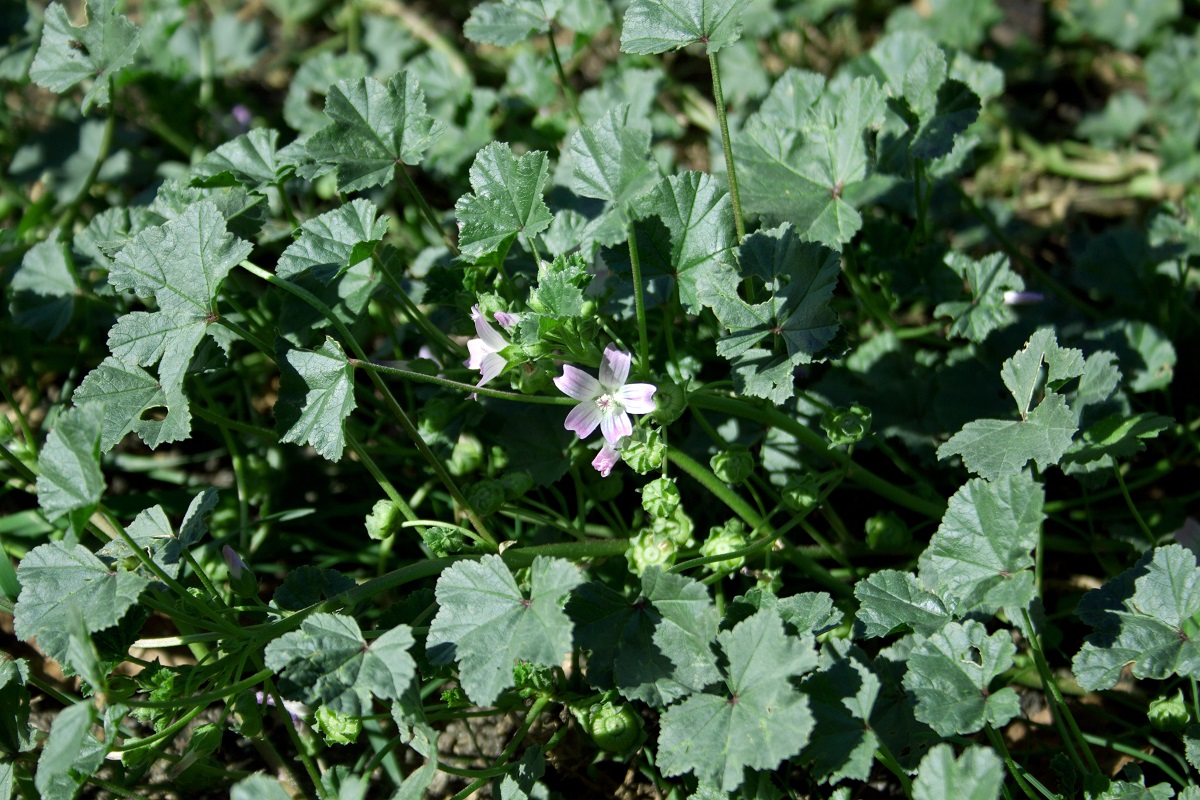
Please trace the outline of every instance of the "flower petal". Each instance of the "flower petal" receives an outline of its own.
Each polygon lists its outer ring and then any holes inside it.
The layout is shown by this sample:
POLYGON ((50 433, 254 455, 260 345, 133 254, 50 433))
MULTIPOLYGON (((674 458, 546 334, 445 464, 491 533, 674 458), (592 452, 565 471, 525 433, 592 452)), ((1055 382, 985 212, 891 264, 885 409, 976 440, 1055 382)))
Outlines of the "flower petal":
POLYGON ((479 381, 476 385, 481 386, 489 382, 503 371, 507 363, 505 359, 500 355, 496 353, 490 353, 483 357, 481 367, 481 377, 479 381))
POLYGON ((636 383, 623 385, 616 394, 617 400, 627 412, 635 414, 644 414, 651 413, 657 409, 653 397, 657 389, 654 385, 645 383, 636 383))
POLYGON ((483 342, 491 351, 496 352, 502 350, 509 345, 508 341, 488 323, 482 315, 478 315, 474 320, 477 333, 479 337, 483 342))
POLYGON ((592 462, 592 466, 600 473, 602 477, 607 477, 615 465, 619 462, 620 458, 618 451, 610 445, 606 443, 592 462))
POLYGON ((601 416, 600 424, 601 430, 604 437, 608 442, 615 445, 621 438, 632 434, 632 425, 628 414, 622 411, 601 416))
POLYGON ((600 396, 602 392, 599 382, 589 374, 570 365, 563 365, 563 375, 553 379, 554 384, 566 395, 580 401, 591 401, 600 396))
POLYGON ((628 377, 631 363, 631 357, 630 353, 619 350, 616 345, 610 343, 605 349, 599 371, 599 383, 610 392, 614 392, 623 386, 628 377))
POLYGON ((506 331, 511 332, 514 327, 519 323, 519 318, 516 314, 512 314, 505 312, 495 312, 494 316, 496 320, 506 331))
POLYGON ((599 408, 592 401, 585 401, 574 407, 567 416, 564 425, 565 429, 576 433, 581 440, 589 436, 601 422, 603 415, 599 408))

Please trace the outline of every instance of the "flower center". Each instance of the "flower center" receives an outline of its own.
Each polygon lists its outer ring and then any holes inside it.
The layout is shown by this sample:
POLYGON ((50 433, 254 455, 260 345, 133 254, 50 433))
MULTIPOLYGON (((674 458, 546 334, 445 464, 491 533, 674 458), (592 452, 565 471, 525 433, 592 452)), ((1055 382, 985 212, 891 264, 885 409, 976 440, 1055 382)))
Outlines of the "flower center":
POLYGON ((619 408, 619 404, 615 396, 609 393, 605 393, 598 397, 595 402, 597 407, 605 414, 610 414, 619 408))

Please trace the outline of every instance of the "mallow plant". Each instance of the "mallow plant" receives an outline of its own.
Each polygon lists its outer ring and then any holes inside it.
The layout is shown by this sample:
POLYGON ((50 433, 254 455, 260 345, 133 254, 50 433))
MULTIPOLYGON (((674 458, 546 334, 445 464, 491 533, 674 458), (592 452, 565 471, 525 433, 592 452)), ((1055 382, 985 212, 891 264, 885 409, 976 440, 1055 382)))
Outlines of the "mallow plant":
POLYGON ((1200 38, 1178 2, 1067 2, 1031 9, 982 0, 896 6, 773 0, 506 0, 442 7, 385 0, 54 2, 1 10, 0 251, 5 297, 0 465, 0 798, 231 796, 235 798, 844 798, 1200 798, 1200 594, 1196 403, 1174 371, 1196 348, 1200 204, 1195 105, 1200 38))

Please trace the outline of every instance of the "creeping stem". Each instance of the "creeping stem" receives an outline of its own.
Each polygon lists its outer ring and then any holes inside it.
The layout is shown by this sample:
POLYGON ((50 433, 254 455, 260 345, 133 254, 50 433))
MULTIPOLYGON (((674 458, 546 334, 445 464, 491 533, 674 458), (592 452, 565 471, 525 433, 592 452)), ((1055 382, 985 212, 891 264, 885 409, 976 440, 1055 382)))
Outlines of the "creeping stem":
POLYGON ((635 230, 631 222, 627 227, 628 243, 635 294, 635 311, 638 325, 639 343, 639 372, 644 378, 649 374, 647 322, 645 313, 643 287, 635 230))

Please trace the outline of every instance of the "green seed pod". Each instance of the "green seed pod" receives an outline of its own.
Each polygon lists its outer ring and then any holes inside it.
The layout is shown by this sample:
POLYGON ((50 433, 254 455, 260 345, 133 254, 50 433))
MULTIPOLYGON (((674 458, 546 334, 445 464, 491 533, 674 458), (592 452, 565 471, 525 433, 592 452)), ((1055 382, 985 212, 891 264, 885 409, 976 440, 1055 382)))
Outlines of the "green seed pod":
POLYGON ((371 512, 365 517, 365 524, 368 535, 373 540, 382 541, 392 536, 399 530, 402 519, 399 507, 393 501, 382 499, 375 503, 371 512))
MULTIPOLYGON (((699 549, 702 556, 713 556, 720 555, 744 548, 748 543, 745 536, 745 528, 741 520, 734 519, 721 526, 710 529, 709 537, 699 549)), ((724 574, 731 573, 742 567, 745 562, 744 556, 733 559, 715 562, 705 565, 706 570, 715 573, 724 574)))
POLYGON ((652 413, 654 418, 664 425, 669 425, 681 416, 686 407, 686 392, 684 388, 671 380, 661 380, 657 385, 657 390, 654 396, 656 410, 652 413))
POLYGON ((642 718, 629 703, 606 699, 601 702, 594 704, 581 712, 572 708, 573 715, 587 733, 601 750, 617 754, 629 754, 644 742, 646 738, 642 718))
POLYGON ((666 452, 666 446, 657 430, 644 431, 639 437, 639 429, 635 433, 620 451, 622 459, 636 472, 644 475, 650 472, 661 468, 666 452))
POLYGON ((515 371, 518 377, 517 386, 518 390, 524 394, 537 394, 548 390, 551 385, 554 375, 552 369, 547 369, 543 361, 522 363, 515 371))
POLYGON ((675 543, 670 539, 651 530, 643 530, 630 540, 630 545, 626 553, 626 557, 632 572, 640 576, 648 568, 652 566, 666 567, 674 563, 677 549, 675 543))
POLYGON ((362 729, 361 717, 340 713, 326 706, 321 706, 316 711, 314 717, 314 726, 322 735, 326 743, 332 745, 347 745, 356 742, 362 729))
POLYGON ((872 550, 894 550, 901 549, 911 541, 911 534, 905 522, 894 512, 889 511, 879 513, 867 519, 864 526, 868 544, 872 550))
POLYGON ((821 485, 819 479, 813 476, 805 476, 791 479, 782 491, 782 498, 787 508, 800 513, 805 513, 814 509, 819 504, 821 485))
POLYGON ((692 537, 694 530, 694 522, 680 506, 668 517, 654 519, 650 529, 658 536, 667 538, 678 548, 691 547, 694 543, 692 537))
POLYGON ((483 462, 484 452, 482 443, 474 436, 465 433, 459 436, 446 466, 451 475, 455 477, 461 477, 479 469, 483 462))
POLYGON ((655 518, 667 518, 674 514, 680 503, 680 493, 674 480, 670 478, 658 478, 648 483, 642 490, 642 505, 646 512, 655 518))
POLYGON ((1187 726, 1190 720, 1190 714, 1181 689, 1173 697, 1159 697, 1150 703, 1147 714, 1151 725, 1158 730, 1167 731, 1181 731, 1187 726))
POLYGON ((710 466, 719 479, 728 484, 737 485, 746 481, 752 473, 754 468, 754 457, 747 447, 740 445, 733 445, 727 449, 720 451, 710 459, 710 466))
POLYGON ((871 411, 862 405, 854 404, 849 409, 843 408, 833 408, 823 414, 821 421, 821 425, 831 443, 837 446, 854 444, 862 440, 870 431, 872 418, 871 411))

